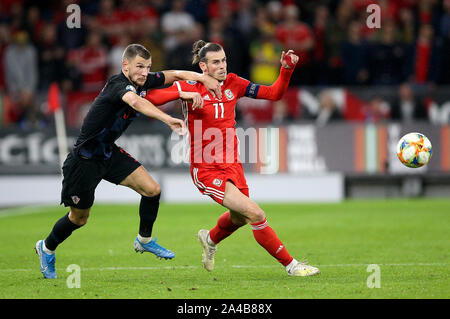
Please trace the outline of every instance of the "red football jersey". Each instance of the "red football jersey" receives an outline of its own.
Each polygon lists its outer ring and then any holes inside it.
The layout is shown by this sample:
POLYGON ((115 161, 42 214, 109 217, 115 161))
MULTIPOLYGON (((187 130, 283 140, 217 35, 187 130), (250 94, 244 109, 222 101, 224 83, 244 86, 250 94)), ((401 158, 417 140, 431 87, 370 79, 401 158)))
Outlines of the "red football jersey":
POLYGON ((226 79, 222 84, 222 99, 216 99, 207 90, 203 84, 193 81, 177 81, 172 85, 180 91, 200 93, 204 101, 203 108, 197 108, 193 110, 191 105, 184 102, 183 110, 187 119, 187 125, 190 136, 190 158, 191 164, 195 167, 200 166, 203 168, 216 168, 225 167, 240 162, 239 155, 239 141, 236 134, 235 123, 235 109, 237 100, 243 96, 251 87, 249 87, 250 81, 242 78, 233 73, 229 73, 226 79))
POLYGON ((239 155, 239 141, 237 137, 235 126, 235 108, 238 99, 244 96, 251 98, 274 100, 280 100, 287 89, 294 68, 286 68, 282 66, 280 70, 280 74, 276 81, 270 86, 261 85, 251 82, 232 73, 228 74, 226 80, 222 82, 222 99, 216 99, 209 93, 203 84, 192 81, 177 81, 169 88, 148 91, 145 98, 156 105, 161 105, 178 97, 177 91, 196 92, 200 94, 203 99, 203 108, 193 110, 190 104, 183 102, 183 112, 186 120, 190 138, 190 158, 191 166, 205 168, 224 168, 240 162, 239 155))

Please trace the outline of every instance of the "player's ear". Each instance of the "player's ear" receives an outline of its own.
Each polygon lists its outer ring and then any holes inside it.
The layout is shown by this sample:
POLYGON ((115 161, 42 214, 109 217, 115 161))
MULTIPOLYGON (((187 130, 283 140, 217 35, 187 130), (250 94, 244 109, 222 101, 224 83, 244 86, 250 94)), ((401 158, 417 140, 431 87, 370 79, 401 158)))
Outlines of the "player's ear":
POLYGON ((122 62, 122 68, 124 71, 128 71, 128 66, 129 64, 127 59, 123 59, 122 62))
POLYGON ((203 72, 207 72, 207 66, 205 62, 201 61, 200 63, 199 61, 199 66, 202 71, 203 72))

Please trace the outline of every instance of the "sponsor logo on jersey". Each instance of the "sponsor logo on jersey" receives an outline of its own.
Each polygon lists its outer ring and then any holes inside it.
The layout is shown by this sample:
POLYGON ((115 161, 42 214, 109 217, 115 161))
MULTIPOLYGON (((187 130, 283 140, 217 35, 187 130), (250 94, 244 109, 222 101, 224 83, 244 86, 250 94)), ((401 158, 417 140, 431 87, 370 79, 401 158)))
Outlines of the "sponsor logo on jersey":
POLYGON ((226 91, 224 92, 226 96, 228 99, 229 100, 235 99, 234 98, 234 96, 231 90, 230 89, 226 89, 228 90, 224 90, 226 91))
POLYGON ((137 93, 136 88, 132 85, 127 85, 126 90, 131 91, 135 93, 137 93))
POLYGON ((206 100, 210 101, 211 99, 207 93, 203 98, 205 100, 206 100))
POLYGON ((78 204, 79 200, 80 202, 80 198, 78 196, 74 195, 75 196, 71 196, 71 198, 73 202, 75 205, 78 204))
POLYGON ((213 180, 213 184, 216 186, 220 187, 222 183, 222 180, 216 178, 216 179, 213 180))
POLYGON ((197 82, 196 81, 188 80, 185 82, 192 85, 195 85, 197 82))

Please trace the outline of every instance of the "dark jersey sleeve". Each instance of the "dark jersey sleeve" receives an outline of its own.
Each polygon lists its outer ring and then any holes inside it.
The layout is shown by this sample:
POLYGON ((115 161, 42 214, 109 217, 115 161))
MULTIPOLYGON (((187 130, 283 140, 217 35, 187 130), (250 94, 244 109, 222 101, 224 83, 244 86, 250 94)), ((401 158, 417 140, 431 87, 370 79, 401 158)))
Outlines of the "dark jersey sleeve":
POLYGON ((164 85, 165 81, 165 77, 163 72, 151 72, 147 75, 147 79, 143 87, 144 90, 160 87, 164 85))
POLYGON ((113 103, 121 102, 123 95, 129 91, 133 92, 137 94, 139 90, 146 90, 150 88, 155 88, 164 85, 165 79, 163 72, 150 72, 147 77, 146 81, 142 88, 138 88, 129 82, 129 80, 124 76, 119 76, 113 79, 108 82, 103 90, 107 90, 108 93, 111 94, 111 99, 113 103))
POLYGON ((123 95, 129 91, 136 93, 137 92, 136 87, 129 82, 126 78, 118 77, 116 79, 112 80, 109 81, 103 90, 108 90, 111 95, 111 99, 113 103, 117 103, 121 101, 122 101, 122 99, 123 95))

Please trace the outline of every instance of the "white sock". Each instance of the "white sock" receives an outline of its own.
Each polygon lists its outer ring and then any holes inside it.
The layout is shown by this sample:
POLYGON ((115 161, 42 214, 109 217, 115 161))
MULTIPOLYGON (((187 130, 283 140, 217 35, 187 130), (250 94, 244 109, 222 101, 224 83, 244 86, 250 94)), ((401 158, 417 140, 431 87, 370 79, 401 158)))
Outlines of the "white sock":
POLYGON ((212 246, 213 246, 217 245, 211 240, 209 233, 208 234, 207 239, 207 243, 212 246))
POLYGON ((286 271, 289 272, 291 271, 294 266, 299 262, 294 258, 286 267, 286 271))
POLYGON ((138 234, 138 236, 137 236, 139 241, 143 244, 146 244, 152 240, 152 237, 142 237, 142 236, 138 234))
POLYGON ((52 251, 48 249, 45 245, 45 240, 44 239, 43 244, 42 248, 43 246, 43 251, 47 254, 54 254, 55 251, 52 251))

